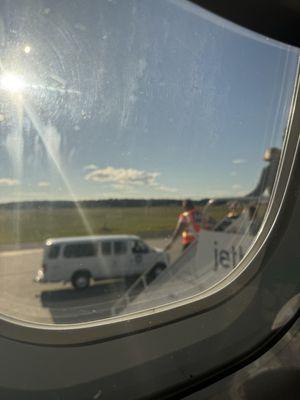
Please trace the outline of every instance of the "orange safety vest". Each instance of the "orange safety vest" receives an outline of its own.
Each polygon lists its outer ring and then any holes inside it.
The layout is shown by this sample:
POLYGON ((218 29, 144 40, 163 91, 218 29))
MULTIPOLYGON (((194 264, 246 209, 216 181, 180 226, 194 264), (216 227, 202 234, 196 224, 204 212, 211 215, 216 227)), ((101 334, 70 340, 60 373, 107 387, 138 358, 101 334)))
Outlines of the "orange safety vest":
POLYGON ((179 219, 180 222, 184 224, 184 228, 182 234, 182 244, 185 245, 190 243, 194 241, 197 237, 198 233, 199 233, 201 228, 200 223, 202 222, 202 218, 200 213, 195 209, 187 211, 186 211, 180 214, 179 219))

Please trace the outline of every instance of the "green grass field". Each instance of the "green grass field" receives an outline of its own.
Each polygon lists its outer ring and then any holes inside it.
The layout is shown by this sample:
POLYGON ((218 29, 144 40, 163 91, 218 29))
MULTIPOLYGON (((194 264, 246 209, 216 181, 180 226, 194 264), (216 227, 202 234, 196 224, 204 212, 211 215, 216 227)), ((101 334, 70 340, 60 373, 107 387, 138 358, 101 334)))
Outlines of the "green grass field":
MULTIPOLYGON (((91 231, 87 230, 81 216, 77 209, 67 208, 42 209, 24 210, 0 210, 0 245, 6 244, 23 243, 32 243, 41 242, 50 237, 73 236, 93 234, 135 234, 146 238, 167 236, 174 230, 181 208, 175 206, 163 207, 114 207, 110 208, 106 207, 90 208, 82 209, 82 213, 91 231)), ((211 215, 217 220, 223 215, 225 211, 223 207, 219 207, 212 211, 211 215)))
POLYGON ((0 213, 0 244, 32 242, 40 242, 50 237, 73 236, 93 234, 135 234, 147 237, 160 235, 166 235, 174 228, 179 210, 177 207, 162 207, 144 208, 140 207, 116 208, 100 208, 94 208, 82 209, 82 214, 86 222, 86 224, 77 209, 62 208, 34 210, 2 210, 0 213), (90 232, 86 229, 87 224, 90 228, 90 232))
MULTIPOLYGON (((81 213, 75 208, 49 208, 12 210, 0 209, 0 245, 22 243, 39 243, 50 237, 75 236, 94 234, 135 234, 145 238, 166 237, 172 233, 176 225, 179 213, 183 210, 179 207, 171 205, 172 206, 128 207, 105 207, 83 208, 81 213)), ((209 215, 216 221, 220 220, 226 213, 228 209, 226 205, 221 206, 211 206, 209 209, 209 215)), ((261 221, 265 212, 265 206, 261 206, 258 211, 261 219, 261 221)))

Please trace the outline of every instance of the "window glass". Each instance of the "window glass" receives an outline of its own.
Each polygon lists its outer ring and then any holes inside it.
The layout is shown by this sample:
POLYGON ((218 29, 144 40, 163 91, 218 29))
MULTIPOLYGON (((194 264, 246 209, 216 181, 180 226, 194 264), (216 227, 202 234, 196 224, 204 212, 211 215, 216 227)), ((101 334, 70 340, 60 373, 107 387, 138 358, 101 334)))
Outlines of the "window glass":
MULTIPOLYGON (((33 322, 56 324, 96 320, 157 307, 192 297, 216 285, 235 270, 259 235, 263 226, 286 137, 298 66, 299 50, 277 42, 224 21, 185 1, 175 0, 110 0, 96 1, 68 0, 0 1, 0 272, 1 276, 0 313, 33 322), (44 245, 50 237, 68 244, 54 263, 44 263, 44 245), (88 273, 75 283, 74 274, 83 266, 88 273), (103 257, 95 257, 100 242, 103 257), (91 286, 83 290, 75 289, 84 284, 91 286), (138 245, 137 253, 130 244, 134 242, 138 245)), ((59 251, 53 246, 47 256, 56 257, 59 251)))
POLYGON ((49 247, 48 254, 48 258, 53 259, 57 258, 59 254, 60 250, 60 246, 58 245, 52 245, 49 247))
POLYGON ((112 250, 111 249, 111 242, 108 242, 106 241, 101 243, 102 254, 105 255, 111 255, 112 250))
POLYGON ((144 242, 137 240, 133 242, 132 249, 132 253, 145 253, 149 252, 149 248, 148 247, 144 242))
POLYGON ((115 242, 114 243, 114 254, 118 255, 125 254, 126 254, 127 250, 127 243, 124 241, 117 241, 115 242))
POLYGON ((68 258, 87 257, 95 256, 96 254, 96 248, 93 243, 75 243, 77 244, 66 245, 64 249, 64 257, 68 258))

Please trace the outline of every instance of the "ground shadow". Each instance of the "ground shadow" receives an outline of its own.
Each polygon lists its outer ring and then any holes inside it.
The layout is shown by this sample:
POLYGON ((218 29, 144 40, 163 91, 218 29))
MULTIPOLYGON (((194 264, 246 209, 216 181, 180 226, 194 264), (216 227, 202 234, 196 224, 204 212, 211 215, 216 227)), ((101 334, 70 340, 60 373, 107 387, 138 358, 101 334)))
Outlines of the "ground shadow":
POLYGON ((42 291, 40 297, 42 307, 47 308, 51 315, 53 322, 58 324, 67 323, 77 323, 97 320, 111 317, 111 309, 114 304, 126 291, 129 283, 119 280, 121 281, 96 283, 84 290, 76 290, 71 287, 67 287, 62 289, 50 290, 42 291))

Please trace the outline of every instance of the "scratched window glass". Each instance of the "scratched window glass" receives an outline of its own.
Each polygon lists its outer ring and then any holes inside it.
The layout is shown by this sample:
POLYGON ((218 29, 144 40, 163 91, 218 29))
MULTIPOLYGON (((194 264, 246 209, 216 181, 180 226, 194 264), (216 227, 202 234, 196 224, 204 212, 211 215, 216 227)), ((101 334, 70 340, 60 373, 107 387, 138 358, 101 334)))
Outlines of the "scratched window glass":
POLYGON ((85 2, 77 0, 9 0, 0 4, 0 314, 32 322, 60 324, 97 320, 161 306, 168 303, 175 307, 178 301, 196 295, 213 286, 237 268, 262 228, 274 184, 287 129, 297 73, 298 50, 250 32, 210 14, 187 1, 165 0, 109 0, 85 2))

